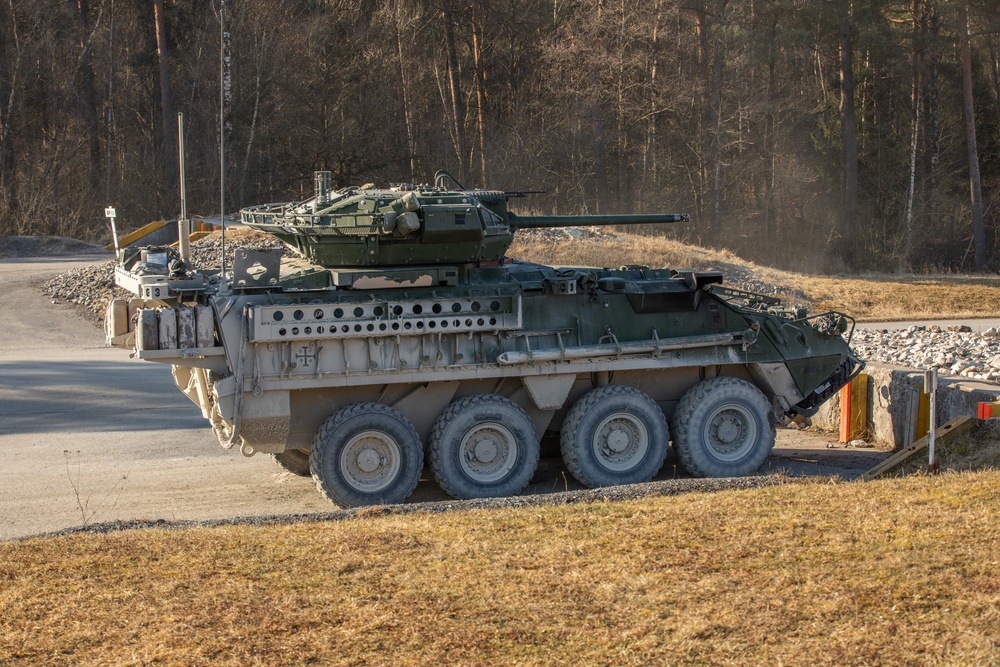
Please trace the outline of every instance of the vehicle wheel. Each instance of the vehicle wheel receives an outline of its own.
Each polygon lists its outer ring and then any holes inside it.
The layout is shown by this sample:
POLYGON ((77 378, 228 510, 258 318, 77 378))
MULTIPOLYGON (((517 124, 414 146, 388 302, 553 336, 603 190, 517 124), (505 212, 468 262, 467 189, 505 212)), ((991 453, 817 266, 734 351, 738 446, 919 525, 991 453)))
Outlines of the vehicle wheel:
POLYGON ((457 499, 510 496, 520 493, 530 481, 538 464, 540 449, 539 440, 531 419, 518 405, 503 397, 483 394, 466 397, 451 403, 435 421, 430 439, 429 450, 434 477, 443 490, 457 499))
POLYGON ((294 449, 272 454, 273 459, 284 469, 298 476, 310 476, 309 450, 303 449, 294 449))
POLYGON ((775 443, 775 427, 770 405, 761 391, 746 381, 730 377, 718 377, 701 382, 684 394, 675 411, 673 424, 674 446, 682 465, 693 475, 701 477, 737 477, 753 473, 766 461, 775 443))
POLYGON ((669 431, 662 410, 652 398, 636 388, 618 385, 609 385, 592 390, 579 399, 572 407, 563 423, 560 441, 563 460, 572 475, 585 486, 598 487, 649 481, 661 469, 668 450, 669 431))
POLYGON ((345 407, 332 415, 317 432, 310 455, 311 472, 320 490, 333 502, 343 507, 401 503, 412 493, 417 484, 423 465, 423 450, 419 435, 409 420, 391 407, 376 403, 357 403, 345 407))

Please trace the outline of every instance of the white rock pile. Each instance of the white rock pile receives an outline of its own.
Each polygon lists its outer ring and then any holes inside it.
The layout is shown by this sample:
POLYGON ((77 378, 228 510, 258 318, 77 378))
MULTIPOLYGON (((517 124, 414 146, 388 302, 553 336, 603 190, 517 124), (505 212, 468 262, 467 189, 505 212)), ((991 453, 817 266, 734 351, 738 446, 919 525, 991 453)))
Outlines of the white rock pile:
POLYGON ((936 368, 940 374, 957 376, 990 381, 1000 381, 1000 330, 994 327, 979 333, 964 325, 943 328, 935 325, 927 326, 913 326, 900 330, 872 329, 860 329, 855 332, 851 345, 859 357, 872 362, 922 369, 936 368))

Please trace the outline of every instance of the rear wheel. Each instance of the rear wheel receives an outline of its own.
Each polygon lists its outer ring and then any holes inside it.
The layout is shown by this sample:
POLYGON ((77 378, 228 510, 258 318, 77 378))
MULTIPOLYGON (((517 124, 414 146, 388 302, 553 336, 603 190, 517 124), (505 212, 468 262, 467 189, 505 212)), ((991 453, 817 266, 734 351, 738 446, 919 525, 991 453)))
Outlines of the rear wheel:
POLYGON ((701 477, 735 477, 748 475, 756 471, 767 459, 775 443, 775 430, 770 405, 761 391, 746 381, 730 377, 716 377, 697 384, 682 397, 675 411, 673 427, 675 449, 682 464, 691 474, 701 477))
POLYGON ((303 476, 310 476, 309 450, 305 449, 294 449, 272 454, 273 459, 284 469, 296 475, 303 476))
POLYGON ((320 490, 333 502, 343 507, 399 503, 404 501, 416 487, 423 464, 423 450, 419 435, 409 420, 391 407, 376 403, 360 403, 350 405, 338 411, 325 422, 316 435, 310 457, 310 468, 320 490))
POLYGON ((662 410, 650 396, 635 388, 617 385, 610 385, 592 390, 579 399, 570 410, 563 424, 560 441, 562 455, 567 468, 576 479, 589 488, 650 481, 661 468, 668 450, 669 431, 662 410))
POLYGON ((460 499, 517 495, 527 486, 538 464, 540 448, 537 434, 529 417, 518 405, 503 397, 485 394, 466 397, 453 402, 435 421, 429 445, 432 471, 437 482, 448 494, 460 499))

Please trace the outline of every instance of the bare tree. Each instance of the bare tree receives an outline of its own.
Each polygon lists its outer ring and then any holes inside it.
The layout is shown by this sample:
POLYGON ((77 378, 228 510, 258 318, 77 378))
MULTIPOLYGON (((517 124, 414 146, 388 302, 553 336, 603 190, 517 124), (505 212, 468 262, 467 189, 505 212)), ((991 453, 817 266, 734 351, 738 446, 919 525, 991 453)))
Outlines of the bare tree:
POLYGON ((970 193, 972 204, 972 226, 974 253, 974 266, 977 271, 984 271, 986 263, 986 241, 978 146, 977 141, 972 79, 972 66, 969 34, 968 3, 963 0, 959 5, 959 30, 961 58, 963 99, 970 193))
POLYGON ((18 69, 17 58, 18 41, 16 24, 13 13, 7 3, 0 0, 0 42, 0 208, 0 215, 9 216, 18 209, 18 200, 16 182, 16 162, 14 120, 15 99, 18 89, 16 78, 18 69), (14 54, 8 47, 14 44, 14 54), (13 56, 14 62, 9 62, 13 56))
POLYGON ((855 101, 854 66, 851 18, 852 0, 841 0, 840 35, 840 114, 843 150, 843 202, 841 234, 841 247, 843 255, 850 265, 857 259, 857 230, 859 171, 859 163, 855 101))
POLYGON ((159 71, 160 104, 162 123, 162 140, 163 160, 165 181, 168 185, 169 190, 173 190, 169 186, 174 182, 176 173, 176 117, 174 113, 170 83, 168 50, 164 3, 164 0, 154 0, 154 10, 155 32, 159 71))

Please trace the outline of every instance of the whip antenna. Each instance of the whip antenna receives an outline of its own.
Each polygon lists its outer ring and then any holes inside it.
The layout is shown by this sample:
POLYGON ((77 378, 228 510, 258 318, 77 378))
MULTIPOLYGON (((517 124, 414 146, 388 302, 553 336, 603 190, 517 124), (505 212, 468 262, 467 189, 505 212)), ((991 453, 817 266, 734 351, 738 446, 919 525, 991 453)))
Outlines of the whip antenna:
POLYGON ((220 221, 222 232, 221 244, 222 248, 221 271, 221 277, 225 278, 226 268, 225 239, 225 136, 226 129, 225 118, 226 100, 228 96, 227 59, 227 49, 228 35, 225 30, 224 16, 225 0, 220 0, 219 16, 220 22, 220 221))

